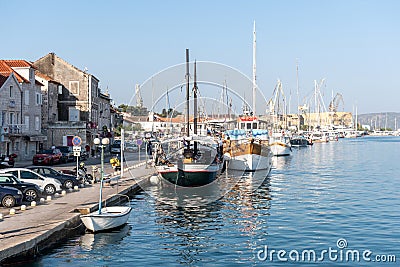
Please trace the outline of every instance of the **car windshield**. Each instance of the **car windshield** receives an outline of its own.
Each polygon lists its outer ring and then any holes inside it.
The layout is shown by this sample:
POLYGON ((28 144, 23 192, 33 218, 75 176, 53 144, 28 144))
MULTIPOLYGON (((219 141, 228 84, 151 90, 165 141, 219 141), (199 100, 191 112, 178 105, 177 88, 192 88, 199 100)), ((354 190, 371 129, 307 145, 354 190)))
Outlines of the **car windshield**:
POLYGON ((119 148, 122 146, 119 144, 113 144, 112 147, 115 148, 119 148))
POLYGON ((49 149, 45 150, 41 150, 40 149, 39 154, 53 154, 53 150, 49 149))

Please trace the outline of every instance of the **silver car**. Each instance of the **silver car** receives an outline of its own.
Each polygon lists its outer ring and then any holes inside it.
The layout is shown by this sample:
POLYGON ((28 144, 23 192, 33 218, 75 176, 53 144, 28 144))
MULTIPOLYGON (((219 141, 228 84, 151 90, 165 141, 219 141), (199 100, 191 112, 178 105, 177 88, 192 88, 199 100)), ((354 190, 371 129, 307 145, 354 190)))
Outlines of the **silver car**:
POLYGON ((14 175, 20 180, 26 182, 32 183, 37 185, 43 190, 45 194, 49 195, 53 195, 57 192, 61 192, 62 191, 61 187, 62 185, 58 180, 53 178, 45 177, 29 169, 23 168, 6 168, 8 169, 4 169, 0 170, 1 173, 10 173, 14 175))

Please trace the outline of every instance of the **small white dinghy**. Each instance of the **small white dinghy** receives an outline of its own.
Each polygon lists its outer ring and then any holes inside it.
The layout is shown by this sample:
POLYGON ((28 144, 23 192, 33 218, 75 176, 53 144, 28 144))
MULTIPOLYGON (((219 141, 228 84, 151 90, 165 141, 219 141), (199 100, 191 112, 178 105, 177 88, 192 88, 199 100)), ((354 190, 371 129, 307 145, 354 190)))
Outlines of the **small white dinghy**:
POLYGON ((81 219, 84 224, 86 228, 93 232, 103 231, 119 227, 125 224, 129 217, 131 211, 131 207, 127 206, 113 206, 109 207, 101 208, 101 212, 97 211, 85 215, 81 215, 81 219))

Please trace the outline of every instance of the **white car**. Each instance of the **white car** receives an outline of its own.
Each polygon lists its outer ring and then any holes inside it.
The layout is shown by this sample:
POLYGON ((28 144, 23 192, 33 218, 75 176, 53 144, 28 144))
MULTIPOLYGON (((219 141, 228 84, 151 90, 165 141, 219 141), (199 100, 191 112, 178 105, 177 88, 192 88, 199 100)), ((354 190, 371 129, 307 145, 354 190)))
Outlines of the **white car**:
POLYGON ((29 182, 37 185, 43 190, 45 194, 49 195, 53 195, 57 192, 61 192, 62 190, 61 188, 62 184, 56 179, 43 176, 29 169, 23 168, 6 168, 8 169, 4 169, 0 170, 0 172, 5 173, 10 173, 16 176, 20 180, 25 182, 29 182))

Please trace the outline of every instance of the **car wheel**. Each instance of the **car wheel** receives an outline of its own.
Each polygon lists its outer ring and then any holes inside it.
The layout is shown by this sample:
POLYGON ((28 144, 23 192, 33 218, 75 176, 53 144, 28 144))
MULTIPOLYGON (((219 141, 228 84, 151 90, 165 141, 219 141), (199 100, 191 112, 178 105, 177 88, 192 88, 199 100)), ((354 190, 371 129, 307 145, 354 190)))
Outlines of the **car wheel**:
POLYGON ((74 185, 72 180, 66 180, 64 183, 64 187, 68 189, 73 188, 74 185))
POLYGON ((15 198, 14 197, 10 195, 6 195, 2 200, 2 205, 7 208, 9 208, 14 207, 14 206, 16 202, 15 198))
POLYGON ((38 194, 37 194, 36 190, 30 189, 26 191, 25 194, 25 200, 28 201, 33 201, 37 199, 38 198, 38 194))
POLYGON ((54 185, 50 184, 49 184, 45 186, 44 190, 47 195, 54 195, 56 191, 56 189, 54 185))

